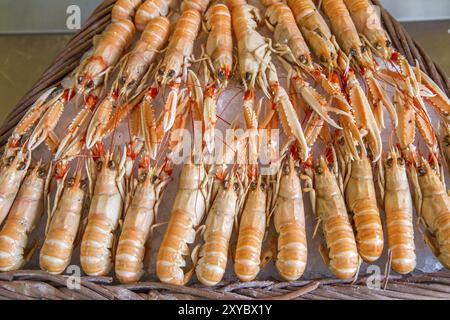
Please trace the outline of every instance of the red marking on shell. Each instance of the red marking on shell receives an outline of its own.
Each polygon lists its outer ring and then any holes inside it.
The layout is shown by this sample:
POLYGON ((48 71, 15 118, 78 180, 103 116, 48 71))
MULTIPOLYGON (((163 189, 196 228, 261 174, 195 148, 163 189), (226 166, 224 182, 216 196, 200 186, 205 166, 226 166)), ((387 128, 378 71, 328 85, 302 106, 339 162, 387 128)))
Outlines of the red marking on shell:
POLYGON ((327 147, 325 151, 325 156, 328 163, 330 163, 330 164, 335 162, 334 155, 331 147, 327 147))
POLYGON ((310 152, 306 161, 303 162, 304 167, 307 168, 312 168, 314 164, 313 165, 313 160, 312 153, 310 152))
POLYGON ((20 143, 20 139, 13 138, 10 143, 9 146, 13 148, 15 148, 19 147, 20 143))
POLYGON ((246 92, 245 90, 244 96, 244 100, 250 100, 254 98, 254 92, 251 90, 247 90, 246 92))
POLYGON ((55 175, 56 179, 60 179, 64 178, 64 177, 67 172, 69 168, 67 164, 62 162, 58 162, 55 169, 55 175))
POLYGON ((111 93, 111 97, 114 101, 118 99, 119 96, 119 92, 115 90, 116 91, 112 91, 111 93))
POLYGON ((225 80, 228 80, 230 75, 230 70, 228 66, 227 66, 222 69, 224 73, 224 76, 225 80))
POLYGON ((216 93, 217 91, 217 87, 215 83, 211 83, 213 84, 208 85, 205 91, 205 96, 209 97, 213 97, 216 93))
POLYGON ((90 94, 85 98, 85 103, 88 107, 92 108, 97 104, 98 98, 96 95, 90 94))
POLYGON ((164 163, 163 170, 164 172, 170 176, 172 175, 173 171, 173 163, 168 159, 166 159, 164 163))
POLYGON ((224 170, 218 170, 215 175, 215 178, 220 181, 224 181, 227 175, 226 171, 224 170))
POLYGON ((148 90, 148 94, 149 94, 151 98, 155 98, 158 94, 158 89, 156 87, 152 87, 148 90))
POLYGON ((258 166, 256 165, 251 165, 248 170, 247 175, 250 180, 255 180, 258 174, 258 166))
POLYGON ((150 157, 147 155, 146 155, 142 157, 141 161, 140 161, 138 166, 140 167, 138 168, 148 169, 150 166, 150 157))
POLYGON ((394 61, 398 61, 400 57, 400 53, 398 52, 393 52, 391 55, 391 60, 394 61))
POLYGON ((62 95, 63 100, 67 102, 71 100, 75 95, 75 91, 70 89, 66 89, 64 92, 63 97, 62 95))
POLYGON ((97 160, 102 157, 105 153, 105 147, 103 143, 104 142, 97 142, 92 149, 93 157, 94 160, 97 160))

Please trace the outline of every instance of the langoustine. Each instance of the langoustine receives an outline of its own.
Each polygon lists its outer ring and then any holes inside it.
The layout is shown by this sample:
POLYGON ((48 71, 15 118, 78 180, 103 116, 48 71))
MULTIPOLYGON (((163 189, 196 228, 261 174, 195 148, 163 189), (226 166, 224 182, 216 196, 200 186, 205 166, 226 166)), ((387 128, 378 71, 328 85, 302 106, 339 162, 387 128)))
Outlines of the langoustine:
MULTIPOLYGON (((291 9, 298 26, 309 48, 320 63, 328 71, 329 77, 321 75, 318 69, 312 66, 308 67, 309 72, 331 98, 337 108, 339 116, 339 125, 343 127, 346 138, 346 143, 355 157, 357 153, 352 141, 357 140, 361 148, 365 149, 365 145, 362 140, 362 134, 358 128, 365 128, 372 143, 370 143, 374 154, 381 156, 381 142, 380 133, 366 97, 360 97, 363 92, 354 76, 350 75, 348 80, 350 92, 355 96, 347 102, 347 97, 342 87, 340 77, 334 70, 340 70, 343 58, 342 53, 336 45, 336 42, 327 24, 311 0, 290 0, 286 3, 291 9)), ((320 106, 327 103, 314 93, 316 104, 310 104, 318 115, 313 114, 309 115, 307 130, 318 132, 317 127, 323 127, 324 119, 332 119, 326 114, 330 111, 320 106)), ((294 74, 292 79, 295 87, 300 92, 306 88, 305 83, 302 77, 294 74)))
POLYGON ((244 0, 229 0, 226 5, 231 9, 232 26, 237 41, 238 57, 238 65, 240 76, 243 82, 246 91, 254 91, 257 82, 264 93, 269 97, 268 84, 265 73, 271 60, 271 53, 268 40, 257 31, 258 25, 262 22, 262 18, 259 9, 249 4, 244 0))
POLYGON ((0 225, 5 220, 13 204, 23 180, 24 179, 31 161, 31 155, 22 148, 15 151, 15 155, 8 155, 6 159, 2 157, 2 164, 0 170, 0 225))
POLYGON ((195 268, 197 279, 206 286, 211 286, 215 285, 221 281, 225 273, 228 259, 229 244, 235 218, 240 209, 240 205, 243 200, 243 186, 235 175, 235 172, 231 171, 228 176, 228 180, 224 182, 224 185, 219 189, 214 201, 208 213, 203 234, 203 242, 199 250, 199 259, 195 268))
POLYGON ((267 199, 267 186, 260 175, 257 179, 250 182, 250 188, 248 192, 239 222, 238 238, 236 246, 236 251, 234 259, 234 271, 239 280, 244 281, 251 281, 255 279, 259 272, 261 267, 261 254, 264 236, 265 235, 268 206, 267 199))
POLYGON ((424 234, 425 240, 433 253, 446 269, 450 269, 450 199, 440 178, 433 167, 425 159, 421 158, 418 160, 413 159, 408 165, 408 173, 412 186, 412 194, 416 210, 421 223, 425 227, 424 234))
MULTIPOLYGON (((383 59, 387 63, 394 63, 402 67, 400 63, 407 63, 406 59, 392 47, 392 42, 382 24, 381 20, 374 6, 367 0, 344 0, 357 29, 359 33, 363 35, 367 44, 373 52, 383 59)), ((423 71, 419 71, 420 75, 420 81, 422 88, 427 89, 432 94, 426 94, 422 97, 433 106, 446 118, 450 112, 450 101, 447 96, 439 86, 423 71)))
POLYGON ((89 150, 98 142, 105 138, 133 109, 142 100, 147 99, 148 94, 151 90, 144 90, 140 82, 146 83, 153 74, 152 64, 158 51, 166 44, 169 36, 170 22, 166 17, 156 17, 148 23, 139 40, 134 47, 121 61, 122 67, 108 94, 99 104, 95 110, 86 132, 86 145, 89 150))
POLYGON ((67 179, 63 179, 62 183, 65 183, 64 189, 60 191, 60 195, 55 204, 54 211, 50 212, 48 226, 42 248, 40 252, 39 260, 40 268, 52 274, 61 274, 69 265, 77 238, 80 234, 80 224, 86 203, 87 195, 87 181, 81 178, 81 174, 79 171, 75 176, 67 179))
POLYGON ((413 204, 406 171, 406 161, 396 149, 392 149, 388 154, 385 160, 380 165, 380 176, 382 192, 382 197, 386 219, 388 243, 392 268, 395 271, 402 274, 407 274, 413 271, 416 265, 416 258, 414 238, 413 213, 413 204))
POLYGON ((108 274, 112 267, 114 258, 113 251, 113 246, 115 235, 123 209, 124 189, 123 183, 124 171, 124 156, 118 163, 113 159, 113 155, 108 152, 97 164, 99 171, 96 178, 95 187, 90 206, 87 224, 81 243, 80 260, 82 268, 86 274, 96 276, 108 274))
POLYGON ((51 152, 55 152, 60 142, 54 131, 68 103, 76 96, 78 102, 81 98, 83 104, 90 105, 91 101, 97 98, 92 96, 93 92, 101 86, 104 80, 106 73, 118 62, 124 51, 130 44, 135 32, 134 25, 131 21, 126 19, 111 23, 110 27, 100 35, 94 44, 93 50, 80 64, 66 82, 70 82, 70 88, 64 88, 65 84, 51 96, 50 95, 57 88, 52 88, 44 93, 24 117, 21 123, 20 129, 15 131, 11 140, 12 144, 17 146, 21 138, 29 128, 36 124, 27 142, 27 149, 33 150, 40 146, 45 141, 51 152))
POLYGON ((180 17, 176 24, 171 36, 162 61, 156 73, 155 79, 158 85, 164 89, 168 85, 171 89, 164 105, 163 122, 163 126, 164 132, 169 131, 173 125, 175 120, 179 91, 182 81, 187 78, 189 66, 192 61, 192 57, 195 39, 196 39, 200 29, 202 15, 199 11, 192 9, 187 9, 182 12, 180 17))
POLYGON ((281 57, 283 65, 288 72, 297 92, 303 99, 311 110, 315 112, 325 121, 332 126, 341 129, 341 127, 329 116, 329 112, 333 111, 340 114, 345 114, 345 111, 329 107, 327 101, 321 94, 308 84, 304 77, 302 70, 311 75, 320 83, 328 81, 318 66, 314 65, 310 51, 300 31, 297 26, 293 15, 290 8, 286 5, 281 3, 275 3, 267 8, 265 15, 266 24, 273 33, 274 46, 281 57))
POLYGON ((137 282, 143 273, 143 262, 147 240, 151 233, 151 228, 154 224, 163 192, 170 181, 170 176, 158 169, 151 166, 148 155, 144 155, 140 165, 138 183, 133 192, 131 202, 127 209, 121 233, 119 238, 117 250, 115 258, 115 273, 118 279, 122 283, 128 283, 137 282))
POLYGON ((350 222, 345 204, 344 198, 339 187, 337 179, 334 173, 330 170, 324 157, 320 157, 319 161, 315 168, 306 168, 308 176, 314 177, 306 183, 306 191, 309 191, 313 209, 323 232, 325 243, 320 245, 320 251, 325 263, 338 278, 347 279, 353 278, 356 274, 360 264, 360 260, 353 230, 350 222))
POLYGON ((7 271, 16 270, 22 267, 27 261, 27 249, 30 249, 29 244, 29 236, 38 223, 44 211, 44 188, 47 171, 40 161, 29 171, 22 184, 13 205, 0 233, 0 271, 7 271))
MULTIPOLYGON (((341 143, 338 149, 341 160, 342 168, 341 173, 344 181, 343 185, 345 198, 348 210, 354 225, 358 250, 360 255, 365 262, 374 262, 381 256, 384 245, 384 241, 383 230, 380 215, 377 204, 377 200, 375 191, 374 178, 370 160, 363 152, 358 159, 354 159, 341 143)), ((338 144, 343 142, 340 140, 338 144)))
POLYGON ((228 7, 222 4, 213 4, 206 13, 203 26, 208 33, 205 49, 205 54, 209 73, 207 86, 204 93, 203 110, 204 138, 205 144, 209 152, 213 152, 215 135, 214 132, 217 119, 216 111, 218 95, 226 88, 229 79, 231 75, 233 64, 233 45, 231 25, 231 15, 228 7))
POLYGON ((276 267, 280 275, 287 281, 294 281, 301 277, 305 270, 307 262, 307 245, 305 225, 305 216, 303 204, 302 190, 300 178, 298 170, 295 165, 291 155, 290 155, 281 172, 278 181, 277 193, 273 216, 275 228, 278 234, 278 240, 276 260, 276 267))
POLYGON ((195 241, 196 229, 201 223, 209 205, 210 182, 208 174, 203 164, 196 164, 191 161, 183 165, 179 180, 178 189, 171 213, 169 222, 160 247, 158 253, 156 263, 156 273, 161 282, 183 285, 188 282, 191 276, 191 272, 186 272, 182 269, 187 265, 184 256, 189 254, 189 245, 195 241))

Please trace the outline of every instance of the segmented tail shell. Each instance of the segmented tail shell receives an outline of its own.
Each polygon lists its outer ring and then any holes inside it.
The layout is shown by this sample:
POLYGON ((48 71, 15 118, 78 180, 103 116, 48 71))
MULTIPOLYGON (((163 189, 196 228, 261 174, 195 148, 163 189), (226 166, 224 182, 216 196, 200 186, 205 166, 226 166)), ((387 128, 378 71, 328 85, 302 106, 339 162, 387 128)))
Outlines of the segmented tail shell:
POLYGON ((38 166, 32 170, 23 182, 8 216, 0 233, 0 271, 7 271, 16 270, 23 266, 25 262, 25 253, 28 243, 28 239, 31 232, 37 224, 44 210, 44 188, 46 173, 38 166))
POLYGON ((266 226, 266 192, 262 189, 259 182, 255 189, 249 191, 240 222, 236 251, 234 269, 236 276, 242 281, 251 281, 255 279, 260 270, 261 259, 260 261, 262 245, 266 226))
POLYGON ((392 258, 391 262, 393 270, 399 273, 404 274, 412 272, 416 265, 416 259, 414 237, 413 214, 413 205, 406 172, 405 161, 395 150, 389 153, 385 163, 385 191, 384 206, 387 222, 387 227, 388 243, 392 258))
POLYGON ((142 0, 117 0, 117 1, 113 7, 111 17, 113 22, 114 22, 122 20, 127 19, 131 20, 134 16, 136 11, 140 4, 141 4, 142 0))

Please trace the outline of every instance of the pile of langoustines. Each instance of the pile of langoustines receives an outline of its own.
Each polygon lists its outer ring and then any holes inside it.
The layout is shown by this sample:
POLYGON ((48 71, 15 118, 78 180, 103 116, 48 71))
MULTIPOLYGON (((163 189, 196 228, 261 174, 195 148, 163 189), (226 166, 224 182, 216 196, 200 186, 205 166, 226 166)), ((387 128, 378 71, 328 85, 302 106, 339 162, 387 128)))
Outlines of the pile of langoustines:
MULTIPOLYGON (((87 53, 76 70, 58 87, 50 89, 39 98, 16 127, 5 148, 0 175, 0 271, 20 269, 31 255, 29 235, 46 211, 48 219, 39 256, 41 268, 51 273, 62 273, 71 261, 74 248, 80 244, 81 267, 88 276, 107 275, 115 265, 115 274, 120 282, 137 282, 144 271, 144 255, 164 192, 171 179, 174 164, 172 160, 181 142, 180 129, 186 128, 190 120, 202 122, 201 148, 189 155, 183 166, 168 225, 156 258, 156 275, 163 283, 186 284, 194 273, 201 283, 210 286, 220 282, 225 272, 233 227, 236 222, 237 244, 233 259, 235 275, 242 281, 252 281, 268 260, 273 258, 281 278, 294 281, 303 275, 307 261, 305 222, 302 193, 308 194, 322 239, 321 253, 330 270, 339 278, 354 278, 362 260, 372 262, 379 258, 385 245, 375 189, 379 189, 387 220, 389 257, 393 270, 409 274, 416 266, 413 217, 413 202, 427 242, 444 267, 450 268, 450 202, 445 189, 441 158, 450 156, 449 99, 429 77, 394 50, 370 0, 322 0, 320 9, 310 0, 264 1, 265 13, 243 0, 210 3, 206 0, 184 0, 180 5, 168 0, 118 0, 112 9, 112 23, 94 42, 93 50, 87 53), (214 152, 217 138, 216 122, 222 118, 216 111, 219 97, 235 76, 243 90, 242 105, 246 134, 232 139, 223 157, 233 155, 239 150, 248 157, 248 162, 227 164, 224 160, 206 166, 201 155, 214 152), (286 137, 279 161, 270 161, 272 174, 263 174, 258 158, 262 149, 262 131, 270 136, 280 123, 286 137), (388 111, 397 140, 383 152, 381 136, 384 107, 388 111), (105 147, 105 138, 113 140, 118 124, 128 122, 130 140, 126 147, 105 147), (45 142, 53 156, 50 163, 34 162, 30 153, 45 142), (61 137, 54 132, 67 108, 76 108, 76 115, 61 137), (262 250, 272 219, 277 241, 272 253, 262 250), (429 153, 427 161, 416 150, 416 126, 429 153), (429 115, 429 107, 442 118, 442 136, 437 133, 429 115), (313 159, 310 151, 317 139, 328 147, 323 155, 313 159), (288 73, 288 90, 280 85, 274 61, 288 73), (257 89, 264 94, 267 107, 261 118, 262 101, 256 102, 257 89), (271 32, 271 38, 262 35, 260 28, 263 22, 271 32), (193 51, 201 47, 203 55, 193 58, 193 51), (157 96, 161 103, 160 114, 156 116, 157 96), (199 40, 199 33, 206 33, 206 42, 199 40)), ((268 143, 268 154, 278 147, 278 143, 268 143)), ((229 126, 239 128, 239 118, 229 126)))

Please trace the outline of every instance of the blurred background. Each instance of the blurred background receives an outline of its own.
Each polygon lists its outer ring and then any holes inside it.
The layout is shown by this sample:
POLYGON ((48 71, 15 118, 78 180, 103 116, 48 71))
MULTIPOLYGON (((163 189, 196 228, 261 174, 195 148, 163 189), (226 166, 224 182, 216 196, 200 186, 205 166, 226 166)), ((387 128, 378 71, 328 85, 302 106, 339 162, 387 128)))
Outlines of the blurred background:
MULTIPOLYGON (((0 124, 19 100, 39 78, 42 73, 65 45, 76 30, 78 22, 82 23, 102 0, 0 0, 0 124), (74 14, 80 17, 80 21, 74 18, 74 14)), ((427 51, 432 57, 450 75, 450 0, 382 0, 383 5, 399 20, 403 23, 406 29, 427 51)))

